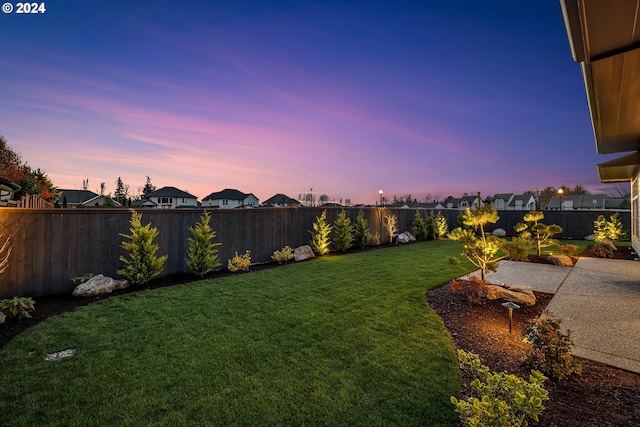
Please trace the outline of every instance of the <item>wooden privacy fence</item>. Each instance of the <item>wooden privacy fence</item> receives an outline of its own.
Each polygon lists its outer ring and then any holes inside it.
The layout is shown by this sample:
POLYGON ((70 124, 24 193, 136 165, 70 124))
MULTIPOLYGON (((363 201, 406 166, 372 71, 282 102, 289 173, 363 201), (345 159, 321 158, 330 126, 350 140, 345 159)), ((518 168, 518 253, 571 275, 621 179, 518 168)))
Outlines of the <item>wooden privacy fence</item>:
MULTIPOLYGON (((118 233, 129 234, 130 212, 126 209, 24 209, 2 208, 0 212, 0 234, 4 236, 14 233, 10 266, 0 278, 0 298, 18 296, 40 296, 71 292, 74 287, 71 278, 89 273, 118 277, 117 270, 124 266, 118 257, 127 253, 119 247, 123 239, 118 233)), ((241 254, 250 249, 253 263, 269 262, 274 251, 288 245, 292 247, 308 244, 313 223, 324 208, 257 208, 253 209, 211 210, 211 226, 218 233, 213 242, 219 242, 219 257, 224 267, 236 251, 241 254)), ((185 260, 187 256, 189 229, 199 221, 202 213, 201 209, 162 210, 141 208, 143 225, 149 223, 158 228, 159 235, 155 242, 159 245, 158 255, 168 255, 162 275, 176 275, 189 273, 185 260)), ((545 213, 545 224, 556 223, 564 228, 564 236, 579 238, 591 233, 593 221, 603 211, 557 211, 545 213)), ((369 223, 370 232, 380 234, 383 244, 389 238, 382 225, 382 217, 390 212, 397 215, 399 231, 410 230, 416 210, 366 208, 362 210, 369 223)), ((498 227, 511 231, 516 223, 521 222, 525 211, 500 211, 500 222, 489 230, 498 227)), ((459 211, 443 210, 451 229, 455 224, 459 211)), ((327 221, 332 225, 341 209, 327 208, 327 221)), ((346 209, 348 217, 355 220, 360 208, 346 209)), ((630 218, 629 212, 621 212, 623 222, 628 230, 630 218)))

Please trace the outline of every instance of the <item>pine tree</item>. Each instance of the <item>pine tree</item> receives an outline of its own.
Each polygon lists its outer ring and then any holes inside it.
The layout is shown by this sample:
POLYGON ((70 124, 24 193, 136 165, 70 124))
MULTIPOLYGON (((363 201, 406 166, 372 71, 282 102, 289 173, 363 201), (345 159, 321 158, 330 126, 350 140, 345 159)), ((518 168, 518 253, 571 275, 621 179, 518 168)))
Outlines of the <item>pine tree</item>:
POLYGON ((132 284, 138 284, 143 285, 156 276, 162 271, 162 267, 168 256, 157 257, 156 255, 159 245, 152 243, 159 233, 156 227, 152 228, 150 223, 144 226, 141 223, 142 214, 131 209, 132 215, 130 222, 130 235, 119 233, 122 237, 131 240, 122 242, 120 247, 126 250, 129 255, 128 259, 121 255, 119 259, 125 264, 125 268, 117 271, 117 273, 129 279, 132 284))
POLYGON ((143 197, 154 191, 155 191, 156 188, 153 184, 152 186, 151 180, 149 176, 147 176, 146 179, 146 183, 142 190, 142 193, 143 197))
POLYGON ((351 219, 346 216, 346 213, 343 209, 334 223, 334 233, 333 244, 337 251, 341 252, 345 252, 352 247, 354 238, 354 227, 351 222, 351 219))
POLYGON ((599 215, 594 222, 593 235, 594 233, 594 239, 597 243, 604 240, 607 239, 608 234, 607 231, 607 223, 606 219, 604 215, 599 215))
POLYGON ((620 219, 618 212, 616 212, 612 215, 607 223, 607 234, 609 239, 613 242, 626 240, 628 237, 623 225, 620 219))
POLYGON ((428 236, 427 223, 419 211, 416 211, 412 224, 413 230, 414 235, 417 240, 426 240, 428 236))
POLYGON ((327 211, 324 209, 320 217, 316 217, 316 220, 313 224, 313 231, 308 230, 312 237, 309 243, 313 251, 317 255, 322 256, 329 253, 330 235, 332 229, 331 225, 326 223, 326 217, 327 211))
MULTIPOLYGON (((541 248, 556 245, 558 244, 557 240, 553 239, 553 236, 562 232, 562 228, 556 224, 548 225, 538 222, 544 218, 544 213, 540 211, 531 211, 524 216, 524 221, 526 221, 531 236, 535 242, 537 251, 537 256, 541 256, 541 248)), ((521 237, 526 237, 521 234, 521 237)))
POLYGON ((222 243, 214 243, 211 241, 215 238, 216 233, 210 226, 210 216, 209 212, 205 211, 200 218, 200 222, 196 224, 194 228, 189 228, 192 237, 188 238, 189 243, 187 265, 193 273, 201 277, 212 271, 221 265, 218 256, 218 251, 217 247, 222 243))
POLYGON ((371 238, 371 234, 368 225, 368 221, 364 217, 364 213, 362 209, 359 212, 355 222, 354 232, 354 236, 355 244, 361 248, 366 247, 369 243, 371 238))

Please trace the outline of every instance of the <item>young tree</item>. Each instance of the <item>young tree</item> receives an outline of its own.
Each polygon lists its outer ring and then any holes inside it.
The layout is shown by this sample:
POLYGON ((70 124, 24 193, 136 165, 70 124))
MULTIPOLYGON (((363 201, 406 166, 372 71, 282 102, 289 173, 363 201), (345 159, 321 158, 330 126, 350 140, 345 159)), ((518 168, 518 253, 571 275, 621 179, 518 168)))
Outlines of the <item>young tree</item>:
POLYGON ((428 237, 428 232, 427 221, 423 217, 417 209, 414 218, 412 222, 413 232, 417 240, 426 240, 428 237))
POLYGON ((364 217, 364 213, 362 209, 359 212, 355 222, 354 234, 355 244, 361 248, 366 247, 369 243, 371 238, 371 234, 369 230, 368 221, 364 217))
POLYGON ((326 217, 327 211, 324 209, 320 217, 316 217, 316 221, 313 224, 313 230, 308 230, 311 235, 311 239, 309 243, 313 251, 317 255, 322 256, 329 253, 330 239, 330 234, 332 230, 332 226, 326 223, 326 217))
POLYGON ((608 237, 612 242, 621 241, 628 239, 627 233, 622 223, 618 212, 616 212, 610 216, 610 220, 607 224, 608 232, 608 237))
POLYGON ((210 214, 206 210, 202 215, 199 222, 194 227, 190 227, 189 230, 192 236, 188 238, 189 247, 188 250, 188 257, 186 261, 187 265, 193 273, 201 277, 212 271, 221 265, 218 256, 218 251, 217 247, 222 243, 214 243, 211 241, 215 238, 216 233, 210 226, 210 214))
POLYGON ((116 183, 116 188, 114 193, 114 197, 115 201, 116 201, 122 205, 126 204, 125 203, 125 199, 127 198, 129 187, 129 185, 124 184, 120 177, 118 177, 116 183))
MULTIPOLYGON (((9 260, 13 247, 10 241, 13 235, 9 235, 0 248, 0 276, 9 266, 9 260)), ((0 234, 0 240, 4 237, 0 234)))
MULTIPOLYGON (((463 255, 473 264, 481 270, 481 279, 484 280, 488 271, 497 271, 497 262, 504 257, 498 256, 498 252, 500 248, 500 239, 490 234, 486 235, 484 229, 485 225, 489 223, 496 223, 499 218, 497 213, 493 207, 488 204, 478 209, 471 210, 467 207, 462 216, 462 220, 465 225, 474 229, 478 232, 480 237, 476 237, 475 232, 469 229, 457 228, 449 234, 450 239, 460 242, 463 247, 463 255)), ((449 258, 449 264, 458 265, 460 261, 455 257, 449 258)))
POLYGON ((524 230, 520 235, 520 237, 526 239, 530 236, 535 242, 537 252, 537 256, 541 256, 541 248, 556 245, 558 244, 557 240, 553 239, 553 236, 562 232, 562 228, 556 224, 548 225, 538 222, 544 219, 544 213, 540 211, 531 211, 524 216, 524 220, 527 224, 518 223, 515 228, 524 230))
POLYGON ((130 235, 119 233, 121 237, 130 240, 122 242, 120 247, 126 250, 129 255, 129 259, 121 255, 119 259, 125 264, 124 268, 117 271, 117 273, 129 279, 132 284, 138 284, 142 285, 146 283, 161 272, 167 256, 156 257, 156 253, 159 248, 159 246, 153 242, 159 233, 156 227, 152 228, 150 223, 144 226, 141 223, 142 214, 131 209, 132 216, 130 222, 130 235))
POLYGON ((398 233, 398 219, 397 215, 390 213, 386 213, 383 220, 383 225, 389 236, 389 243, 391 244, 393 243, 393 239, 398 233))
POLYGON ((0 177, 4 178, 10 181, 17 183, 23 175, 23 168, 21 156, 9 146, 5 138, 0 134, 0 177))
POLYGON ((435 229, 435 239, 441 239, 445 238, 449 231, 448 226, 447 220, 441 212, 437 212, 433 220, 435 229))
POLYGON ((354 238, 354 227, 351 222, 350 218, 346 217, 346 213, 343 209, 334 223, 334 231, 333 244, 337 251, 341 252, 345 252, 352 247, 354 238))

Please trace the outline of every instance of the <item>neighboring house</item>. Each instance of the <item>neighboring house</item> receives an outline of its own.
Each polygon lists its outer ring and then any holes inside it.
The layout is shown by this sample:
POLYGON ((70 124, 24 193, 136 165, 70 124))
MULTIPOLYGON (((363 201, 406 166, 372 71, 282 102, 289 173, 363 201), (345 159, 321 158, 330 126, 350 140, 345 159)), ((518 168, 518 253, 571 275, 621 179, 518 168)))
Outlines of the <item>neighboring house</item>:
POLYGON ((203 207, 227 208, 248 207, 255 207, 259 206, 259 201, 252 193, 246 194, 235 189, 225 189, 219 192, 212 193, 203 199, 202 204, 203 207))
POLYGON ((491 204, 495 210, 503 210, 508 209, 509 205, 515 196, 513 193, 506 193, 504 194, 496 194, 491 200, 491 204))
MULTIPOLYGON (((89 190, 84 190, 65 189, 59 190, 61 194, 58 205, 65 207, 103 207, 109 196, 99 195, 94 192, 89 190)), ((112 199, 111 201, 115 207, 123 206, 121 204, 112 199)))
POLYGON ((406 205, 406 204, 401 207, 403 208, 419 209, 432 210, 439 210, 444 209, 444 207, 441 203, 437 202, 431 202, 429 203, 417 203, 410 205, 412 206, 406 205))
POLYGON ((270 207, 298 207, 303 205, 299 201, 291 198, 283 194, 277 194, 264 201, 262 205, 270 207))
POLYGON ((484 202, 481 201, 478 196, 464 196, 461 198, 454 198, 450 196, 442 203, 444 209, 450 209, 465 210, 467 207, 473 210, 477 209, 477 206, 480 205, 480 207, 484 206, 484 202))
POLYGON ((572 56, 575 62, 580 63, 585 86, 597 153, 602 154, 626 154, 596 165, 601 182, 631 182, 631 241, 635 251, 640 251, 640 125, 638 103, 640 96, 638 83, 640 79, 640 44, 638 40, 638 24, 637 20, 639 1, 606 2, 571 0, 560 0, 561 7, 572 56))
POLYGON ((553 196, 550 201, 548 207, 549 210, 560 210, 560 204, 562 204, 562 210, 567 210, 578 209, 583 210, 594 209, 598 210, 611 209, 613 204, 617 206, 616 202, 608 203, 609 198, 604 194, 587 194, 583 195, 575 195, 553 196))
POLYGON ((18 203, 15 199, 15 193, 21 189, 19 185, 12 182, 3 178, 0 178, 0 206, 14 206, 18 203))
POLYGON ((458 198, 454 198, 450 196, 445 200, 443 204, 445 209, 459 209, 459 205, 462 199, 458 198))
POLYGON ((536 202, 534 196, 531 194, 525 194, 513 196, 508 204, 506 209, 511 210, 524 210, 531 211, 536 209, 536 202))
POLYGON ((196 196, 193 195, 174 187, 164 187, 147 194, 138 204, 144 207, 153 207, 161 209, 188 208, 198 208, 199 204, 196 196))

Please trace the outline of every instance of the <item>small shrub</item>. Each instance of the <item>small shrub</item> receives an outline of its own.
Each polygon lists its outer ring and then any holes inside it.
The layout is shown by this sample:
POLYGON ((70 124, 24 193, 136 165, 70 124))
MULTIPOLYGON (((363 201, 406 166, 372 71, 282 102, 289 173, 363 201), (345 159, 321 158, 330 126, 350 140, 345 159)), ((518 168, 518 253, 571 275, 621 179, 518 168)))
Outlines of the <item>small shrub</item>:
POLYGON ((607 223, 607 238, 613 242, 620 241, 628 240, 628 236, 626 231, 624 228, 619 216, 618 212, 616 212, 612 215, 607 223))
POLYGON ((96 275, 93 273, 88 273, 82 276, 77 276, 71 279, 73 284, 77 286, 81 284, 85 283, 93 277, 96 275))
POLYGON ((502 249, 506 251, 508 255, 507 256, 509 259, 519 261, 529 261, 528 255, 530 248, 530 241, 519 237, 515 237, 510 240, 504 240, 502 243, 502 249))
POLYGON ((452 292, 457 293, 459 292, 466 296, 469 301, 476 303, 480 301, 482 297, 486 294, 487 288, 491 283, 476 276, 468 276, 466 280, 465 279, 459 280, 455 279, 450 281, 450 287, 452 292))
POLYGON ((592 248, 592 252, 594 256, 602 258, 611 258, 614 256, 613 254, 617 249, 613 243, 609 239, 604 239, 604 240, 596 242, 592 248))
POLYGON ((578 249, 579 249, 577 245, 569 244, 565 244, 567 245, 558 245, 558 248, 561 254, 568 256, 575 256, 577 253, 578 249))
POLYGON ((332 243, 337 251, 341 252, 345 252, 352 247, 354 238, 353 233, 355 231, 350 219, 346 215, 346 213, 343 209, 334 223, 334 235, 332 243))
POLYGON ((541 248, 552 246, 558 244, 557 240, 553 239, 553 236, 562 232, 562 228, 556 224, 548 225, 538 222, 544 219, 544 213, 540 211, 531 211, 524 216, 524 221, 528 224, 518 224, 516 230, 522 229, 520 236, 522 238, 532 238, 536 246, 537 256, 541 256, 541 248))
POLYGON ((0 302, 0 309, 3 313, 9 317, 18 317, 18 319, 27 318, 31 318, 30 313, 35 310, 35 302, 32 298, 26 297, 15 297, 11 299, 5 299, 0 302))
POLYGON ((380 236, 378 233, 374 233, 376 234, 371 235, 369 243, 370 246, 379 246, 381 243, 380 236))
POLYGON ((295 251, 291 248, 292 247, 286 246, 280 250, 275 250, 271 258, 275 261, 281 264, 287 262, 295 257, 294 252, 295 251))
POLYGON ((544 389, 543 384, 546 378, 541 372, 532 370, 528 381, 511 374, 491 372, 487 366, 482 365, 477 355, 458 350, 458 355, 461 369, 473 370, 477 376, 470 385, 480 394, 480 399, 473 397, 466 400, 459 400, 452 396, 451 401, 455 406, 461 422, 466 426, 473 426, 520 427, 528 425, 528 419, 538 421, 540 413, 545 409, 542 402, 548 399, 548 392, 544 389))
POLYGON ((309 244, 316 255, 321 256, 325 255, 329 253, 330 239, 330 234, 332 229, 331 225, 326 223, 326 216, 327 212, 325 209, 320 216, 315 218, 317 219, 313 224, 313 230, 309 230, 311 237, 309 244))
POLYGON ((560 330, 560 325, 561 321, 550 317, 546 309, 541 316, 534 322, 526 326, 522 333, 524 340, 532 346, 527 352, 527 358, 526 362, 529 367, 540 371, 551 378, 561 380, 566 378, 572 374, 581 374, 581 362, 574 358, 570 354, 573 343, 570 337, 570 330, 567 334, 563 334, 560 330))
POLYGON ((232 259, 228 260, 228 270, 232 272, 243 271, 248 271, 251 263, 250 251, 248 250, 241 256, 239 256, 236 250, 235 255, 232 259))

